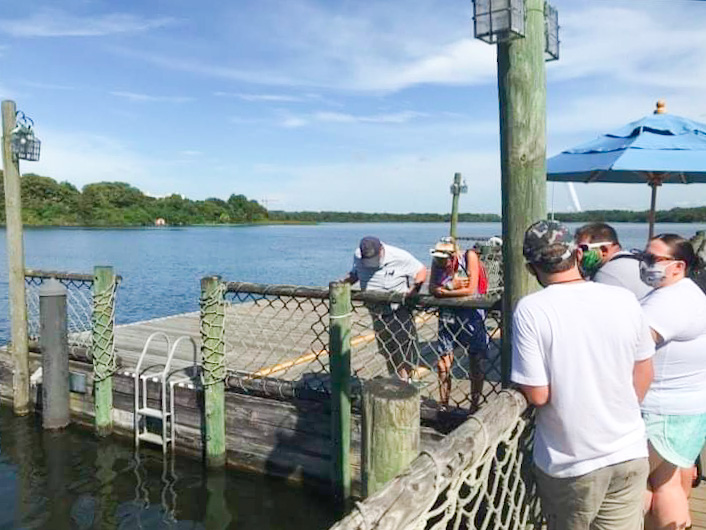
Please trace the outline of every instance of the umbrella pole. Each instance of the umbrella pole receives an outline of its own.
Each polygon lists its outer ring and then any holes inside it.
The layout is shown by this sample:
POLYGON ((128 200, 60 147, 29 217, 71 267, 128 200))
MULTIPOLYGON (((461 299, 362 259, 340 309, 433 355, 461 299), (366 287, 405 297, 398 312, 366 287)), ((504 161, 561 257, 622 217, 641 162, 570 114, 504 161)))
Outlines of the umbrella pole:
POLYGON ((649 214, 649 231, 648 240, 654 236, 654 229, 656 206, 656 202, 657 188, 659 184, 655 182, 650 182, 651 192, 651 204, 649 214))

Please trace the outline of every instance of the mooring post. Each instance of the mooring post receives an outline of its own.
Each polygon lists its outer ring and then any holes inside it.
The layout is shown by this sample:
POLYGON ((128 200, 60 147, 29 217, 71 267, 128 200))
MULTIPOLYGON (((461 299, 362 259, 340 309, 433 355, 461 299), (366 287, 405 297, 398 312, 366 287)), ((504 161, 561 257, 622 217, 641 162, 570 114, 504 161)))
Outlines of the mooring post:
POLYGON ((350 383, 351 325, 351 291, 349 282, 330 282, 329 287, 329 352, 331 379, 331 400, 332 436, 333 453, 332 458, 332 479, 335 499, 345 507, 351 499, 350 447, 351 435, 351 387, 350 383))
POLYGON ((113 426, 112 414, 113 404, 113 394, 112 375, 115 369, 114 334, 114 326, 116 279, 113 268, 109 266, 95 266, 94 271, 93 294, 92 351, 94 382, 95 430, 99 436, 107 436, 112 432, 113 426))
POLYGON ((364 383, 363 391, 362 438, 361 458, 362 462, 362 484, 364 497, 370 496, 381 489, 387 482, 406 469, 419 454, 420 440, 420 401, 418 388, 396 378, 370 380, 364 383))
POLYGON ((202 343, 203 375, 205 410, 206 457, 207 467, 221 467, 225 465, 226 459, 225 432, 225 379, 226 375, 225 358, 225 305, 223 285, 219 276, 202 277, 201 284, 200 313, 200 327, 202 343))
POLYGON ((42 356, 42 420, 44 429, 57 429, 66 427, 70 421, 69 366, 67 320, 67 290, 57 279, 51 279, 43 283, 39 290, 40 322, 40 348, 42 356))
POLYGON ((14 101, 7 100, 2 102, 2 129, 3 133, 2 152, 3 159, 6 225, 6 242, 9 279, 9 299, 11 326, 11 344, 13 360, 13 408, 16 415, 28 415, 30 408, 29 355, 24 276, 24 258, 21 209, 21 187, 18 161, 12 152, 11 146, 12 132, 16 126, 16 106, 14 101))
POLYGON ((546 105, 544 0, 525 0, 526 19, 525 28, 525 37, 498 43, 497 47, 501 158, 503 259, 504 289, 502 307, 502 381, 504 386, 510 384, 512 329, 512 313, 517 302, 520 298, 537 288, 537 283, 525 269, 522 251, 524 232, 530 224, 546 217, 546 105))

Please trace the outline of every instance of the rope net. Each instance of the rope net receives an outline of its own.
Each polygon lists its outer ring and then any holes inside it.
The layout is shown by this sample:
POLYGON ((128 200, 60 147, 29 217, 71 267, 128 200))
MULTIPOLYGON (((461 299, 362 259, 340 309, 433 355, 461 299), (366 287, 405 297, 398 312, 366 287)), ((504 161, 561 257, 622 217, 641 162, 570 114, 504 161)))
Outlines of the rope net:
POLYGON ((531 449, 534 424, 524 401, 516 392, 503 391, 486 407, 447 436, 432 449, 421 453, 408 469, 389 482, 382 490, 355 506, 349 515, 332 527, 332 530, 371 530, 376 528, 393 530, 523 529, 539 529, 542 525, 541 511, 531 472, 531 449))
MULTIPOLYGON (((93 280, 81 279, 56 278, 67 290, 67 316, 68 338, 70 351, 77 351, 90 352, 92 345, 92 331, 93 297, 92 290, 93 280)), ((44 275, 25 275, 25 286, 28 326, 28 336, 31 341, 39 340, 40 333, 39 304, 39 289, 43 283, 52 277, 48 273, 44 275)))
POLYGON ((93 340, 91 350, 93 362, 94 380, 101 381, 111 376, 117 370, 114 335, 115 311, 115 300, 118 283, 114 275, 113 280, 105 289, 98 291, 95 284, 93 285, 94 309, 92 317, 93 340))

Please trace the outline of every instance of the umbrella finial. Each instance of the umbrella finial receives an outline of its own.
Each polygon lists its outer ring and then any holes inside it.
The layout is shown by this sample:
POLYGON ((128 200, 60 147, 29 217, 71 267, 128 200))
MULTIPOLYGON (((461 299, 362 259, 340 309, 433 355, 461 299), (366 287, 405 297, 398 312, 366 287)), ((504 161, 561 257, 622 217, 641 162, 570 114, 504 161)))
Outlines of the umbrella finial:
POLYGON ((656 109, 653 114, 665 114, 666 112, 666 101, 663 99, 659 99, 656 104, 656 109))

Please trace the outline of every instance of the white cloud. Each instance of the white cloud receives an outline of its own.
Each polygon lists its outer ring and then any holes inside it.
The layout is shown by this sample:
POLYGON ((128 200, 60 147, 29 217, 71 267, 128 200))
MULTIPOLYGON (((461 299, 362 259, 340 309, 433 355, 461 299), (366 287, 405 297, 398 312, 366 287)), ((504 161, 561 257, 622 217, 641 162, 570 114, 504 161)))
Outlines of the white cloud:
POLYGON ((215 92, 214 95, 218 97, 228 97, 237 98, 245 101, 254 102, 301 102, 306 100, 301 97, 288 95, 274 94, 251 94, 243 93, 221 92, 215 92))
POLYGON ((175 22, 174 18, 166 17, 160 17, 148 19, 125 13, 112 13, 100 15, 86 16, 71 15, 55 9, 46 9, 26 18, 20 19, 0 19, 0 32, 15 37, 97 37, 118 34, 142 32, 167 26, 175 22))
POLYGON ((186 157, 198 157, 204 154, 202 151, 194 150, 184 150, 179 152, 179 154, 186 157))
POLYGON ((322 123, 361 124, 403 124, 419 118, 427 117, 429 114, 413 111, 404 111, 393 113, 388 113, 369 115, 357 115, 346 113, 336 112, 320 111, 309 114, 296 116, 290 115, 285 116, 280 123, 281 127, 292 128, 302 127, 315 122, 322 123))
POLYGON ((139 103, 150 102, 183 103, 193 101, 193 98, 181 96, 156 96, 126 91, 111 91, 110 94, 114 96, 126 99, 130 101, 139 103))

